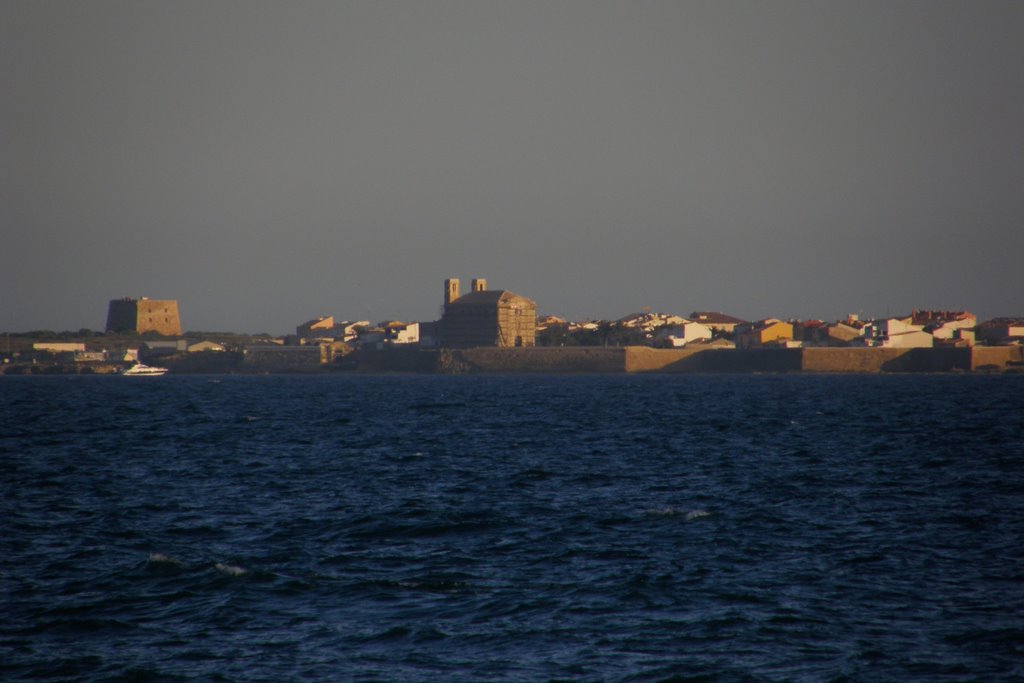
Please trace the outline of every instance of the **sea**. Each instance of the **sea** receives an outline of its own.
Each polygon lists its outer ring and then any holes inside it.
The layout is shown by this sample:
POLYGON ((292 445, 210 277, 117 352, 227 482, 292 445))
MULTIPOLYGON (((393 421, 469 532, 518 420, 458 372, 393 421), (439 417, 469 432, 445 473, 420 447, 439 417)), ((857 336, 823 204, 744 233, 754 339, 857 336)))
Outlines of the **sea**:
POLYGON ((0 681, 1024 681, 1024 375, 217 376, 0 378, 0 681))

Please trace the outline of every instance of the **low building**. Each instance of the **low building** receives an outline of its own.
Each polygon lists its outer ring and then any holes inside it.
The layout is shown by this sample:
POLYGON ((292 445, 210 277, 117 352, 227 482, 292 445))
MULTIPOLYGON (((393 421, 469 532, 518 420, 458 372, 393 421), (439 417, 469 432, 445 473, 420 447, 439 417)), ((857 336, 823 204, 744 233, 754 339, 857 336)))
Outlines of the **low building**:
POLYGON ((334 331, 335 325, 333 316, 320 316, 303 323, 296 327, 296 336, 300 338, 314 338, 322 336, 332 336, 330 333, 334 331))
POLYGON ((873 321, 863 328, 863 337, 865 345, 873 347, 898 348, 929 348, 934 346, 934 337, 923 329, 923 326, 910 323, 911 317, 903 319, 893 318, 873 321))
POLYGON ((662 347, 675 348, 683 347, 689 344, 703 340, 710 340, 714 337, 711 328, 700 323, 689 321, 681 324, 667 325, 658 329, 654 336, 654 345, 662 347))
POLYGON ((346 321, 338 325, 342 334, 337 336, 344 342, 354 342, 359 338, 360 334, 373 327, 369 320, 351 322, 346 321))
POLYGON ((984 322, 977 326, 977 337, 990 344, 1008 344, 1024 342, 1024 317, 999 317, 984 322))
POLYGON ((862 328, 851 325, 847 322, 837 322, 826 326, 826 344, 830 346, 846 346, 862 340, 862 328))
POLYGON ((420 340, 420 327, 419 323, 405 323, 397 321, 392 321, 383 325, 384 333, 384 343, 388 345, 406 345, 419 344, 420 340))
POLYGON ((734 341, 723 337, 717 337, 710 340, 700 340, 693 343, 693 345, 703 347, 719 349, 735 349, 736 345, 734 341))
POLYGON ((385 330, 383 327, 361 326, 355 329, 355 337, 349 343, 356 347, 373 347, 382 348, 385 340, 385 330))
POLYGON ((192 344, 188 345, 186 349, 188 353, 195 353, 207 351, 214 352, 223 352, 227 349, 223 345, 209 340, 205 340, 192 344))
POLYGON ((622 328, 637 329, 642 331, 646 334, 651 335, 658 329, 666 326, 681 325, 690 321, 677 315, 653 313, 645 311, 641 313, 636 313, 626 316, 615 321, 615 325, 622 328))
POLYGON ((351 341, 357 337, 359 328, 368 328, 372 326, 369 321, 361 321, 353 322, 345 320, 339 322, 335 320, 333 316, 319 316, 296 327, 296 338, 300 340, 351 341))
POLYGON ((715 332, 719 332, 732 335, 738 325, 746 324, 748 322, 719 312, 701 311, 695 311, 690 314, 689 318, 695 322, 703 324, 707 326, 715 332))
POLYGON ((53 353, 78 353, 85 352, 86 348, 85 343, 69 342, 39 342, 31 344, 34 351, 39 351, 53 353))
POLYGON ((538 318, 536 325, 537 332, 539 332, 551 326, 558 326, 567 324, 566 320, 558 316, 551 315, 547 315, 538 318))
POLYGON ((737 325, 734 329, 736 347, 742 349, 760 347, 768 345, 778 345, 793 340, 793 324, 776 319, 765 319, 765 320, 737 325))
POLYGON ((187 351, 188 343, 184 338, 177 340, 148 340, 143 343, 144 356, 148 358, 171 355, 178 353, 183 353, 187 351))
POLYGON ((949 341, 959 337, 957 330, 971 329, 977 326, 977 319, 975 315, 966 311, 913 310, 911 317, 911 324, 920 326, 937 340, 949 341))
POLYGON ((828 343, 827 325, 824 321, 812 319, 803 321, 792 321, 793 329, 793 339, 799 341, 808 346, 822 346, 828 343))

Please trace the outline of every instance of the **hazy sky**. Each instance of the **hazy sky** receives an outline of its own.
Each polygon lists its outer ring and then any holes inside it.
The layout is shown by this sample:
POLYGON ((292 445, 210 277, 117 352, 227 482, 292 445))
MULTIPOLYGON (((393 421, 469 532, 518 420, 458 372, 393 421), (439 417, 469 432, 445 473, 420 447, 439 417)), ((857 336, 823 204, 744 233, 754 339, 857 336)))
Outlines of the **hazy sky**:
POLYGON ((658 311, 720 310, 744 318, 899 314, 920 307, 969 309, 984 317, 1024 313, 1024 1, 746 2, 544 1, 395 2, 0 0, 0 227, 0 331, 103 329, 108 300, 128 295, 178 299, 185 329, 283 333, 319 314, 352 319, 436 319, 446 277, 487 277, 490 285, 534 298, 541 312, 579 318, 616 318, 647 306, 658 311))

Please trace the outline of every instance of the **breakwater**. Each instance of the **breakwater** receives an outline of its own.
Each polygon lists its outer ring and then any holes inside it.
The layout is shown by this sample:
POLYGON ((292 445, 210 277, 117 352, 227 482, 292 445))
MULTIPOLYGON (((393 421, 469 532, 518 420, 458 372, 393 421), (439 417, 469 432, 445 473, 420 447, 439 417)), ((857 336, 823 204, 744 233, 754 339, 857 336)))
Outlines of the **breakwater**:
POLYGON ((881 348, 725 349, 694 348, 686 349, 657 349, 629 345, 625 347, 492 348, 448 349, 427 351, 386 349, 358 352, 352 359, 354 369, 370 372, 406 372, 451 374, 500 373, 786 373, 897 373, 999 371, 1024 371, 1024 347, 926 348, 904 349, 881 348))

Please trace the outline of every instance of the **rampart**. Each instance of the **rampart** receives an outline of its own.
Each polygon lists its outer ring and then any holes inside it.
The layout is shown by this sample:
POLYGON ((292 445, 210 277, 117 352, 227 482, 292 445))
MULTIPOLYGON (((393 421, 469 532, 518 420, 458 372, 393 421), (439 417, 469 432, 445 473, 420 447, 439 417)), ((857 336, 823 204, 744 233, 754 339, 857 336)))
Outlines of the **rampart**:
POLYGON ((971 349, 966 347, 960 348, 948 347, 899 349, 895 348, 836 348, 802 348, 802 370, 806 372, 845 373, 910 372, 938 372, 965 371, 971 369, 971 349))
POLYGON ((656 349, 645 347, 626 347, 626 361, 623 369, 627 372, 756 373, 800 372, 801 368, 801 349, 767 348, 745 349, 698 348, 668 349, 656 349))
POLYGON ((357 369, 370 372, 483 373, 888 373, 948 372, 1024 370, 1024 347, 928 348, 904 349, 880 348, 760 348, 739 350, 707 348, 666 349, 632 346, 628 347, 563 347, 446 349, 430 351, 388 349, 358 353, 351 359, 357 369))
POLYGON ((1024 346, 1008 346, 982 347, 972 348, 971 364, 970 369, 981 371, 1000 371, 1011 369, 1024 371, 1024 346))
POLYGON ((606 348, 602 347, 570 348, 528 347, 514 348, 477 347, 465 349, 418 350, 414 349, 363 349, 344 360, 357 370, 368 372, 396 372, 453 374, 476 373, 615 373, 624 372, 626 348, 606 348))
POLYGON ((243 370, 251 371, 274 372, 308 372, 321 370, 326 361, 324 348, 318 345, 300 346, 275 346, 271 345, 263 346, 254 345, 246 347, 242 363, 243 370))
POLYGON ((613 373, 625 371, 628 347, 535 347, 506 349, 492 348, 477 348, 460 350, 455 357, 471 372, 566 373, 613 373))

